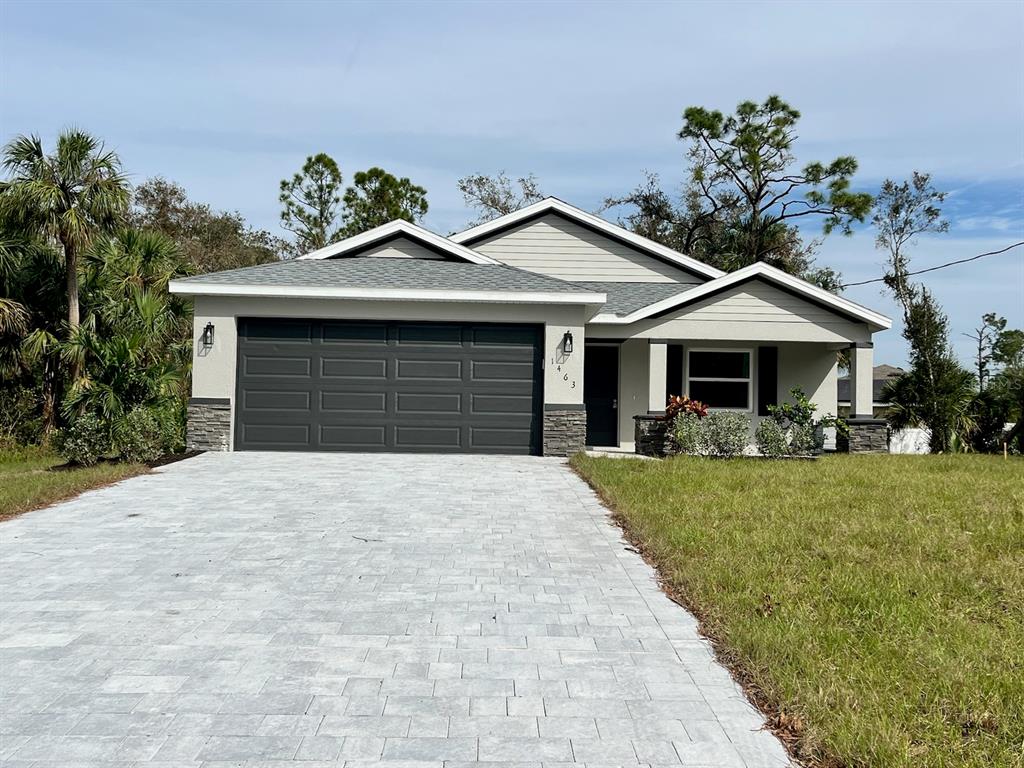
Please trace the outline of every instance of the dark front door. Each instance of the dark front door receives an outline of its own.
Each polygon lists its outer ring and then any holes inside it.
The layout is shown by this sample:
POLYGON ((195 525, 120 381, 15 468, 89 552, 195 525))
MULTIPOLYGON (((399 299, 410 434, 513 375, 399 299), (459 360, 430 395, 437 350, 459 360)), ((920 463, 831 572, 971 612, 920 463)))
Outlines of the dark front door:
POLYGON ((541 328, 533 325, 464 324, 261 319, 238 320, 238 367, 235 445, 238 450, 457 452, 539 454, 542 409, 541 328))
POLYGON ((584 399, 587 417, 586 440, 587 445, 596 446, 614 446, 618 444, 618 405, 619 351, 618 346, 587 345, 585 349, 584 376, 584 399))

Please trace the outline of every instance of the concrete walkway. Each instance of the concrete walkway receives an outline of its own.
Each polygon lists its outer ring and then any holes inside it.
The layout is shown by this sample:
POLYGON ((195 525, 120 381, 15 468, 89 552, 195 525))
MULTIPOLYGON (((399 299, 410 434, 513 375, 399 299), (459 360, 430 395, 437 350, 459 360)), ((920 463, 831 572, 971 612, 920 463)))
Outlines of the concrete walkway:
POLYGON ((786 765, 785 753, 697 634, 694 619, 659 592, 650 568, 626 547, 592 492, 557 459, 522 458, 248 453, 206 454, 0 525, 0 765, 178 767, 376 765, 447 768, 475 763, 714 766, 718 768, 786 765))

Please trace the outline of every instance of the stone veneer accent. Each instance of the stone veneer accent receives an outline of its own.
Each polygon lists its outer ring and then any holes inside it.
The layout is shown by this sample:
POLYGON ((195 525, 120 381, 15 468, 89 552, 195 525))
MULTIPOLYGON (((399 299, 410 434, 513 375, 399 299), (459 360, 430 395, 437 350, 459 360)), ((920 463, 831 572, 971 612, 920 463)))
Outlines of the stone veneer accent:
POLYGON ((187 408, 187 424, 186 447, 188 451, 228 451, 230 443, 230 433, 231 411, 230 400, 226 398, 191 398, 187 408))
POLYGON ((670 437, 668 433, 670 422, 664 415, 636 415, 634 419, 634 431, 635 453, 648 456, 664 456, 675 451, 674 442, 670 437))
POLYGON ((887 424, 884 419, 860 418, 848 418, 849 436, 837 435, 837 448, 838 452, 857 453, 888 453, 888 437, 887 424))
POLYGON ((586 412, 583 405, 549 405, 545 407, 543 422, 543 456, 570 456, 585 449, 586 433, 586 412))

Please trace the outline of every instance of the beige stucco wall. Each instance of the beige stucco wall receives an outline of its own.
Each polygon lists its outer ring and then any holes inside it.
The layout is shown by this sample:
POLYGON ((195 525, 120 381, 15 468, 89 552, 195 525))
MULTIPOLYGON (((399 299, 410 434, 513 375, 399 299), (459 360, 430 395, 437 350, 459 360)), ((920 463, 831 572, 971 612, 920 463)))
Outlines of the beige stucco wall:
MULTIPOLYGON (((584 308, 577 306, 337 300, 198 296, 194 300, 192 396, 199 398, 227 398, 234 402, 237 353, 237 317, 258 317, 465 322, 528 323, 544 325, 544 404, 583 404, 583 368, 584 308), (215 325, 214 344, 206 349, 200 342, 200 337, 208 321, 215 325), (561 353, 561 341, 566 330, 574 335, 575 351, 567 356, 561 353)), ((232 441, 234 431, 232 407, 232 441)))

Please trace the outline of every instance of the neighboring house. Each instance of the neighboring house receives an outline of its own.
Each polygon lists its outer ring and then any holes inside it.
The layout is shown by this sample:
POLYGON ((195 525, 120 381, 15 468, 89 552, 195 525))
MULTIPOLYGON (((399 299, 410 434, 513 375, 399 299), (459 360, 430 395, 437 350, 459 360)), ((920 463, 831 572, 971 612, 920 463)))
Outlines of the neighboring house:
MULTIPOLYGON (((399 220, 293 260, 175 280, 171 291, 194 299, 193 395, 188 408, 189 445, 198 449, 279 450, 430 451, 566 455, 589 445, 634 448, 634 417, 662 413, 669 394, 685 393, 714 407, 750 413, 754 422, 797 385, 825 412, 836 412, 837 351, 851 347, 854 410, 865 418, 872 415, 872 333, 891 327, 887 317, 761 263, 728 274, 550 197, 536 204, 446 238, 399 220)), ((868 418, 853 420, 852 450, 867 444, 885 425, 868 418)))
MULTIPOLYGON (((906 373, 905 369, 885 364, 874 366, 872 374, 872 410, 874 418, 885 418, 890 404, 884 398, 882 393, 888 381, 897 378, 906 373)), ((851 404, 850 396, 851 384, 849 376, 840 376, 837 382, 837 399, 838 415, 845 417, 850 414, 851 404)))

